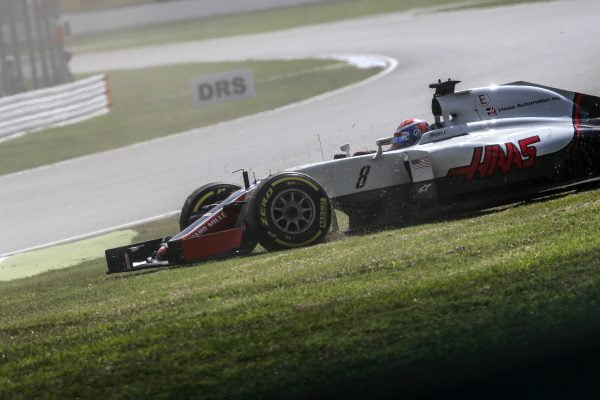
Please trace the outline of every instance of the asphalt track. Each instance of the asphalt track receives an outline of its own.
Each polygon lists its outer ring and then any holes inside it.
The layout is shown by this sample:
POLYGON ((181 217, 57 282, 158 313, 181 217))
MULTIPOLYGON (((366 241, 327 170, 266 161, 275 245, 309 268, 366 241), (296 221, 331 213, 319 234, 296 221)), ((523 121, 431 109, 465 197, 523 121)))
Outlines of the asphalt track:
POLYGON ((99 231, 168 213, 178 209, 189 192, 201 184, 212 181, 241 182, 241 177, 230 174, 236 169, 247 168, 259 176, 297 164, 320 161, 321 155, 317 134, 321 139, 326 159, 330 158, 341 143, 348 142, 356 149, 373 148, 375 139, 390 134, 401 119, 408 117, 430 118, 431 91, 426 86, 435 79, 452 77, 463 81, 463 88, 525 80, 598 95, 600 90, 597 72, 600 64, 600 48, 596 39, 600 36, 600 3, 596 0, 574 0, 467 11, 429 14, 400 13, 276 32, 179 44, 79 55, 73 60, 73 68, 78 72, 124 68, 140 68, 150 65, 189 62, 338 54, 378 54, 396 59, 399 67, 380 79, 316 100, 280 110, 188 132, 116 150, 0 177, 0 254, 6 254, 99 231))

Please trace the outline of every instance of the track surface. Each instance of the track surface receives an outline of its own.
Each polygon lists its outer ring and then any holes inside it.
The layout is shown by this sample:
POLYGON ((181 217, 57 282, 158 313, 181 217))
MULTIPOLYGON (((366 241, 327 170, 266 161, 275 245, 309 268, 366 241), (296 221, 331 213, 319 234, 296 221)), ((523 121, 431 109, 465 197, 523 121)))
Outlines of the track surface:
POLYGON ((376 81, 326 98, 278 111, 188 132, 170 137, 11 175, 0 177, 0 255, 148 218, 178 209, 189 192, 208 181, 241 181, 230 172, 244 167, 256 172, 257 176, 297 164, 320 161, 321 155, 317 134, 321 137, 326 158, 330 158, 340 143, 350 142, 354 149, 374 147, 374 139, 390 134, 400 120, 406 117, 430 118, 430 91, 426 85, 435 79, 452 77, 463 80, 462 88, 522 80, 599 95, 600 89, 597 74, 600 63, 600 47, 596 44, 600 33, 600 3, 596 0, 575 0, 449 13, 425 14, 401 13, 277 32, 180 44, 80 55, 74 59, 73 67, 77 72, 196 61, 233 60, 346 53, 372 53, 395 58, 400 63, 395 71, 376 81))

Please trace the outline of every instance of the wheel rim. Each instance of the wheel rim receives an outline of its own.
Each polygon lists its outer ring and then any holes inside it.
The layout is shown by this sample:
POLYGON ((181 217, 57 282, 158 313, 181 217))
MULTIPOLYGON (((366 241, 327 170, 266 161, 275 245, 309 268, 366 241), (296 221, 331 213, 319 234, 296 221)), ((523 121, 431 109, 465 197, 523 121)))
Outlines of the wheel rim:
POLYGON ((289 189, 282 192, 275 197, 272 203, 271 212, 272 219, 276 226, 283 232, 289 234, 299 234, 308 230, 312 225, 315 219, 316 213, 316 209, 313 201, 305 192, 295 189, 289 189))

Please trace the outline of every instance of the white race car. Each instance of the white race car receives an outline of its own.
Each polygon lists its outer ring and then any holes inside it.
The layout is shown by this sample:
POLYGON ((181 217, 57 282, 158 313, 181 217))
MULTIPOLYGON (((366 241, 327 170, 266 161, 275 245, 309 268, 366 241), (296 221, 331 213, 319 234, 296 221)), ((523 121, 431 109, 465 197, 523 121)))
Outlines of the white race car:
POLYGON ((524 82, 454 92, 457 80, 430 84, 435 91, 432 103, 434 129, 422 135, 417 144, 405 149, 385 151, 384 147, 392 144, 393 136, 377 140, 377 152, 352 156, 348 144, 341 147, 345 153, 330 161, 294 167, 251 184, 244 172, 245 187, 221 183, 206 184, 190 195, 183 206, 180 221, 182 231, 175 236, 108 250, 106 256, 110 273, 157 266, 186 263, 212 257, 251 251, 257 242, 269 251, 311 245, 323 240, 330 229, 334 207, 349 215, 351 229, 390 226, 409 221, 416 215, 425 214, 450 205, 489 205, 591 178, 600 173, 600 98, 524 82))

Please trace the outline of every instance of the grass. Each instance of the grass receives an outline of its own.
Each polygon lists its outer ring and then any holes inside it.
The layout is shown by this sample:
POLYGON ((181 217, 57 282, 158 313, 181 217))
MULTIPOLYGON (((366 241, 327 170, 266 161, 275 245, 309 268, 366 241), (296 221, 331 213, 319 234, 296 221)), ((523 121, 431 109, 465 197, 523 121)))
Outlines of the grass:
POLYGON ((164 0, 88 0, 59 0, 61 13, 85 12, 95 10, 101 10, 145 4, 164 2, 164 0))
MULTIPOLYGON (((0 285, 0 399, 49 398, 198 398, 209 399, 375 397, 391 387, 395 396, 425 394, 501 372, 532 365, 595 346, 600 325, 600 191, 596 190, 471 217, 338 240, 318 246, 279 253, 258 253, 248 257, 202 263, 195 266, 107 276, 101 259, 74 267, 0 285)), ((164 235, 176 227, 174 219, 157 226, 145 226, 137 240, 164 235)))
POLYGON ((166 135, 201 127, 276 108, 360 81, 379 72, 381 68, 359 69, 341 61, 329 60, 305 60, 269 61, 192 64, 150 68, 139 70, 113 71, 109 73, 109 78, 114 106, 109 114, 84 122, 69 126, 42 131, 0 143, 0 175, 22 170, 88 154, 116 148, 166 135), (256 94, 256 98, 198 108, 193 106, 189 78, 249 67, 253 72, 256 94))
POLYGON ((74 52, 94 51, 181 42, 278 30, 314 24, 326 23, 384 13, 405 11, 411 9, 454 5, 459 8, 505 5, 549 0, 479 0, 468 4, 463 0, 336 0, 317 4, 275 9, 242 14, 220 16, 203 19, 124 29, 100 33, 76 35, 67 42, 67 47, 74 52))

